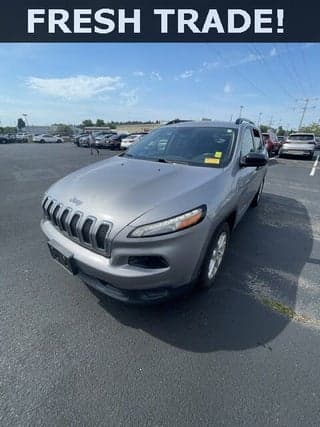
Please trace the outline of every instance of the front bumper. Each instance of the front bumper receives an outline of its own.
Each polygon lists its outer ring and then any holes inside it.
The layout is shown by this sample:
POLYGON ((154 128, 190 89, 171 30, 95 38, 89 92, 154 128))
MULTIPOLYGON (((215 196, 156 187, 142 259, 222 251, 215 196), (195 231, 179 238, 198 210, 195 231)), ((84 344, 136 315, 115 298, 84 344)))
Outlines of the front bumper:
POLYGON ((133 239, 127 238, 128 232, 127 228, 118 234, 112 243, 111 257, 109 258, 81 246, 64 235, 49 221, 44 218, 41 222, 41 227, 48 240, 53 240, 72 255, 73 261, 76 265, 77 275, 90 286, 107 295, 122 301, 131 302, 152 302, 168 298, 186 288, 196 279, 204 255, 204 251, 211 229, 211 222, 206 217, 201 223, 189 229, 169 235, 156 238, 133 239), (137 256, 162 256, 167 262, 167 266, 160 268, 145 268, 129 265, 129 258, 137 256))

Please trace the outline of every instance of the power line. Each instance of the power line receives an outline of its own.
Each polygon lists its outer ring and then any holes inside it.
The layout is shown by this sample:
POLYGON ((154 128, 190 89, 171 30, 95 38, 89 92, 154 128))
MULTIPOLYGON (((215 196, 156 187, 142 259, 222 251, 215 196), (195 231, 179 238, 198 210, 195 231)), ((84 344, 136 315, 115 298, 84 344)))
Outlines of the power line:
POLYGON ((288 45, 286 42, 285 46, 287 51, 288 57, 289 58, 290 58, 291 65, 290 69, 292 70, 293 74, 295 77, 299 87, 300 87, 302 95, 306 97, 306 93, 304 88, 302 84, 302 81, 299 76, 297 70, 294 59, 294 55, 290 56, 290 51, 288 47, 288 45))
POLYGON ((263 54, 259 51, 257 47, 253 44, 252 47, 253 51, 252 52, 254 51, 263 69, 268 69, 270 77, 273 77, 273 80, 278 83, 276 83, 277 86, 281 88, 286 95, 292 99, 294 99, 294 97, 287 89, 282 83, 280 79, 274 74, 272 69, 268 62, 265 58, 263 54))
POLYGON ((304 103, 304 104, 301 109, 301 116, 298 128, 300 130, 302 127, 303 122, 306 114, 308 110, 314 109, 317 107, 315 106, 309 106, 310 102, 316 101, 319 99, 317 98, 304 98, 306 99, 298 100, 296 101, 299 102, 303 101, 304 103))

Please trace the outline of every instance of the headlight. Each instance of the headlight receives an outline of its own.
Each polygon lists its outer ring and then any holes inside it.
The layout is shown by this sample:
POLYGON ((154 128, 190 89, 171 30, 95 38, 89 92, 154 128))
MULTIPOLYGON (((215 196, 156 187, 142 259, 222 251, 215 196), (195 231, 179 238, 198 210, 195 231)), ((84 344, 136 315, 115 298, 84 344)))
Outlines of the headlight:
POLYGON ((201 222, 204 218, 206 214, 206 207, 204 205, 200 207, 182 214, 178 216, 161 221, 153 223, 138 227, 131 232, 127 237, 133 238, 150 237, 163 235, 172 233, 188 228, 197 224, 201 222))

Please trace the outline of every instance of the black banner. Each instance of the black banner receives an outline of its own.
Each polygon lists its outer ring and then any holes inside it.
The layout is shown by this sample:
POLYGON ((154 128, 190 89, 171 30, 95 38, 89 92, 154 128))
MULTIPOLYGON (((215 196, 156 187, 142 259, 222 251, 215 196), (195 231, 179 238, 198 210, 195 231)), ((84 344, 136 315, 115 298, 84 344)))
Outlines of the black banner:
POLYGON ((1 2, 0 11, 0 41, 5 42, 136 42, 304 42, 320 42, 320 3, 313 0, 277 0, 216 0, 212 1, 182 0, 116 0, 28 0, 12 0, 8 2, 1 2))

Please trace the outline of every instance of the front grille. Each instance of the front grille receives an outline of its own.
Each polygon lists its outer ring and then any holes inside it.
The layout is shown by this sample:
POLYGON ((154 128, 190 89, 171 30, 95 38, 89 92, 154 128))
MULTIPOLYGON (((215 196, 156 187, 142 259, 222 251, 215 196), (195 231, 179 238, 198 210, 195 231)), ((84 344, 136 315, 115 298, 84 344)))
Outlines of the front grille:
POLYGON ((42 204, 44 215, 50 222, 64 234, 71 239, 77 241, 77 243, 86 247, 94 251, 108 256, 109 254, 108 236, 111 229, 111 224, 106 222, 99 222, 93 217, 87 217, 78 211, 74 211, 69 207, 65 207, 60 203, 47 197, 42 204))

